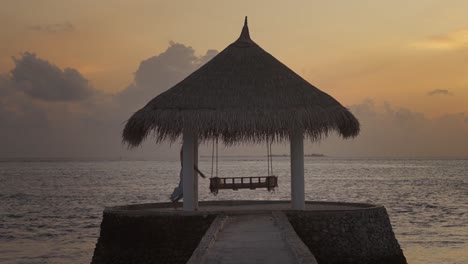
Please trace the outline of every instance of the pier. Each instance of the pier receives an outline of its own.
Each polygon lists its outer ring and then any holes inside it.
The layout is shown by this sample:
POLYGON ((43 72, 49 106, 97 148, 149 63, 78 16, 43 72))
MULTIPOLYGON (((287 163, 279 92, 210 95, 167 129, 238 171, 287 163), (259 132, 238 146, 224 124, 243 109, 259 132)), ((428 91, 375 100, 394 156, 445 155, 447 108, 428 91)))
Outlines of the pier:
POLYGON ((395 237, 386 211, 383 206, 368 204, 324 202, 306 202, 304 211, 291 210, 290 201, 205 201, 200 203, 199 211, 185 211, 181 208, 174 208, 172 203, 143 204, 105 208, 101 231, 91 264, 124 263, 300 263, 338 264, 336 263, 361 264, 381 263, 386 264, 405 264, 406 260, 395 237))

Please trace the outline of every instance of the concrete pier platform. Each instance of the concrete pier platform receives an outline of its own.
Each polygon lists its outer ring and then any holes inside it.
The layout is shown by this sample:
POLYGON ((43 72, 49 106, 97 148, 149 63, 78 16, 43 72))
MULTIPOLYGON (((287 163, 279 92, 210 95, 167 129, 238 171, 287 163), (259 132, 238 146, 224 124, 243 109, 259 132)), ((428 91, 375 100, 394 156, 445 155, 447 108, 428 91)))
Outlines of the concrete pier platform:
POLYGON ((275 263, 366 264, 376 263, 389 264, 405 264, 406 260, 393 232, 386 210, 383 206, 357 203, 307 202, 305 210, 296 211, 290 209, 290 201, 208 201, 200 203, 199 211, 190 212, 184 211, 170 203, 141 204, 105 208, 101 227, 101 231, 91 264, 124 263, 275 263))

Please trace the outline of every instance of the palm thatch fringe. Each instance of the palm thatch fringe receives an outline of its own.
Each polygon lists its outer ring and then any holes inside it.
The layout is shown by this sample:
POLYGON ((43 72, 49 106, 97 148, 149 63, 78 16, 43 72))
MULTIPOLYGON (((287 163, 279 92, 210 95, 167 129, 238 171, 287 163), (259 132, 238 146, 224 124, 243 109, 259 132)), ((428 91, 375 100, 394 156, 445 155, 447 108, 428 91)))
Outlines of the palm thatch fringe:
POLYGON ((163 141, 175 142, 180 137, 185 126, 189 128, 198 135, 199 140, 205 141, 216 138, 220 138, 228 145, 239 143, 259 143, 267 139, 279 142, 289 139, 289 134, 298 129, 304 131, 305 137, 317 142, 332 131, 336 131, 344 138, 355 137, 359 132, 359 123, 351 113, 338 108, 334 111, 312 108, 295 110, 293 117, 290 110, 283 110, 277 109, 273 115, 270 111, 264 111, 260 109, 244 110, 200 110, 186 109, 182 110, 162 109, 150 111, 143 109, 134 114, 132 118, 128 121, 123 132, 123 137, 130 146, 139 146, 144 139, 152 134, 157 144, 163 141))

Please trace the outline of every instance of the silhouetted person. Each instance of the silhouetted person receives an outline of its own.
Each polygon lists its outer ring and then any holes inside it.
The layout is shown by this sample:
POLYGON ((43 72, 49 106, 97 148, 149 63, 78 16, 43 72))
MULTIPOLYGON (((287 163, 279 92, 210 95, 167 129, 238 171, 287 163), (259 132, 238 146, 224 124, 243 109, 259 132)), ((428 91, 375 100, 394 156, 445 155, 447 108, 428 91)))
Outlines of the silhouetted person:
MULTIPOLYGON (((176 202, 183 198, 183 147, 181 147, 180 154, 180 158, 181 168, 179 176, 180 178, 178 187, 176 187, 170 197, 170 199, 172 202, 176 202)), ((200 171, 196 165, 194 165, 194 168, 195 172, 199 174, 202 178, 206 178, 206 176, 200 171)))

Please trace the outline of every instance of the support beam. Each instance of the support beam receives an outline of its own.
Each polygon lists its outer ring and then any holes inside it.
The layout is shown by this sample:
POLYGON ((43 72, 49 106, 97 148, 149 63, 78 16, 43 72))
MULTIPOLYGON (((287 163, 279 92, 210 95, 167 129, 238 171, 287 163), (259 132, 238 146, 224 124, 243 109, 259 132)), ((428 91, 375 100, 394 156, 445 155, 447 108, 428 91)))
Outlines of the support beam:
POLYGON ((195 211, 197 207, 197 202, 195 199, 195 191, 194 159, 194 152, 195 138, 193 133, 189 128, 185 128, 183 132, 183 211, 195 211))
POLYGON ((305 210, 305 196, 304 173, 304 153, 303 138, 303 134, 301 130, 297 130, 290 134, 290 140, 291 174, 291 201, 292 209, 297 210, 305 210))
MULTIPOLYGON (((199 177, 200 177, 196 171, 194 171, 194 187, 193 185, 194 191, 194 199, 195 211, 199 210, 198 209, 198 204, 199 198, 198 200, 199 195, 198 194, 198 183, 199 177)), ((198 139, 197 135, 194 135, 194 164, 198 169, 198 157, 199 159, 198 150, 199 148, 198 139)))

